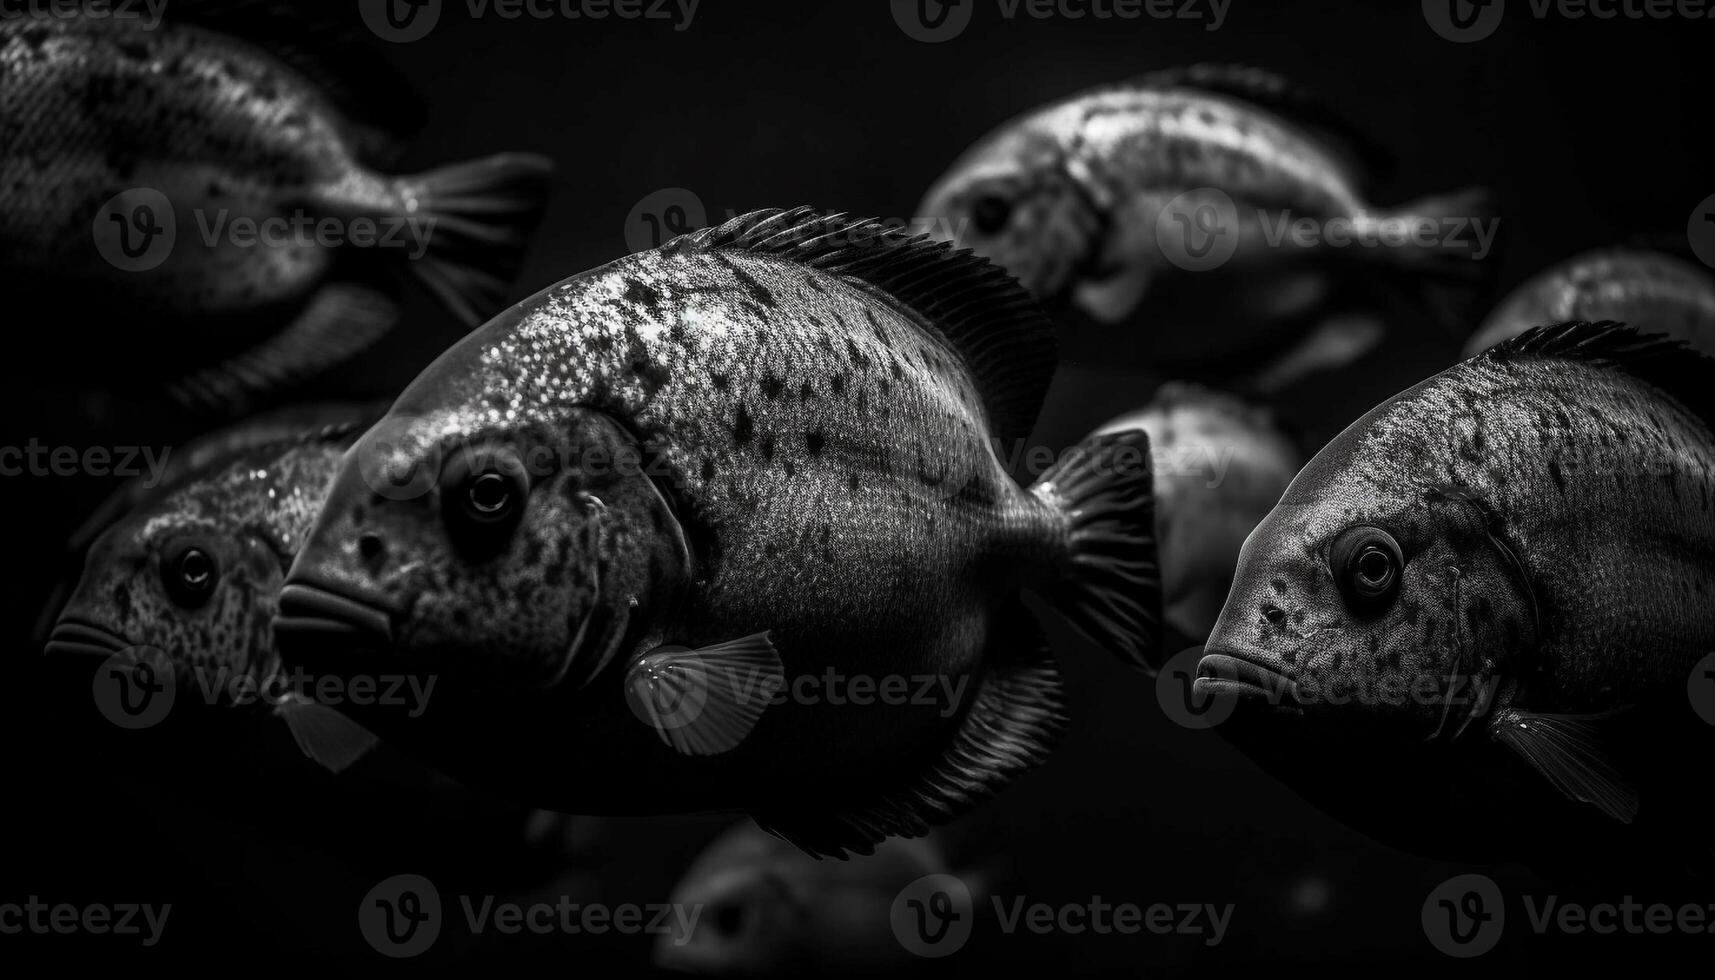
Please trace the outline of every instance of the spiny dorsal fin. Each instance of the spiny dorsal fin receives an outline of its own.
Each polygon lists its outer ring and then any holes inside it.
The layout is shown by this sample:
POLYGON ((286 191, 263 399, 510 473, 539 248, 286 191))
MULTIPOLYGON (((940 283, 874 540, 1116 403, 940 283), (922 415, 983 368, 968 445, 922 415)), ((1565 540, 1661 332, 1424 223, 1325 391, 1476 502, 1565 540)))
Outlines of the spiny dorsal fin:
POLYGON ((1291 121, 1317 129, 1339 142, 1365 172, 1365 176, 1377 181, 1384 180, 1394 171, 1397 162, 1392 152, 1380 144, 1368 130, 1335 108, 1317 92, 1270 70, 1243 64, 1202 63, 1151 72, 1131 80, 1130 85, 1145 88, 1188 88, 1238 98, 1278 113, 1291 121))
POLYGON ((1494 364, 1505 364, 1528 358, 1565 359, 1610 367, 1640 379, 1665 392, 1715 429, 1715 359, 1704 356, 1685 342, 1660 334, 1642 334, 1633 328, 1614 321, 1589 322, 1577 321, 1536 327, 1495 345, 1474 359, 1494 364))
POLYGON ((1008 440, 1025 438, 1034 425, 1056 364, 1057 342, 1053 326, 1026 291, 1005 271, 969 251, 911 234, 876 220, 800 207, 789 210, 770 209, 753 212, 664 244, 662 251, 737 251, 770 256, 862 282, 894 299, 939 333, 963 359, 983 397, 993 435, 1008 440))

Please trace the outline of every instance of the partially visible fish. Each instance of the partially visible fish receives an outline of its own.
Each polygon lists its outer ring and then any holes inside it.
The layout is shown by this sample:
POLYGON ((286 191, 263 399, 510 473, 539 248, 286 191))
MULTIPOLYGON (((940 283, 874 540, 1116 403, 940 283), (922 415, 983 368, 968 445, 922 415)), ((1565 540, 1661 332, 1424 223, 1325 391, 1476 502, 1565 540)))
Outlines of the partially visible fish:
POLYGON ((345 452, 377 414, 374 406, 330 406, 255 420, 202 440, 172 469, 167 484, 157 488, 126 487, 100 513, 82 575, 47 639, 49 655, 163 656, 187 701, 226 707, 240 700, 277 711, 305 752, 336 771, 350 764, 374 741, 343 718, 283 684, 271 627, 279 586, 318 512, 345 452))
MULTIPOLYGON (((1354 130, 1292 84, 1257 68, 1198 66, 1150 75, 1067 98, 1007 123, 972 148, 929 191, 918 212, 940 236, 968 246, 1006 268, 1050 307, 1071 307, 1102 324, 1132 323, 1153 286, 1175 279, 1181 267, 1209 259, 1197 305, 1234 302, 1240 294, 1267 293, 1267 299, 1203 323, 1190 342, 1218 352, 1226 342, 1213 336, 1226 321, 1228 331, 1258 332, 1246 319, 1297 319, 1328 299, 1327 260, 1345 254, 1368 269, 1395 268, 1419 277, 1473 277, 1485 244, 1474 225, 1456 242, 1375 245, 1389 223, 1475 222, 1489 212, 1485 193, 1476 190, 1381 210, 1364 198, 1354 130), (1304 245, 1281 230, 1304 218, 1316 223, 1345 222, 1359 244, 1337 249, 1323 233, 1304 245)), ((1147 329, 1166 330, 1160 316, 1150 316, 1147 329)))
MULTIPOLYGON (((1539 839, 1566 830, 1583 861, 1592 850, 1586 824, 1615 828, 1643 815, 1668 819, 1685 793, 1702 800, 1705 781, 1698 764, 1712 730, 1695 719, 1685 693, 1695 665, 1715 647, 1715 363, 1678 343, 1609 324, 1576 323, 1533 328, 1396 396, 1357 421, 1312 459, 1243 548, 1235 585, 1205 650, 1194 686, 1204 697, 1228 697, 1255 725, 1255 745, 1284 744, 1281 773, 1290 779, 1342 783, 1347 803, 1379 800, 1387 783, 1402 783, 1409 812, 1442 815, 1413 844, 1509 834, 1539 839), (1337 759, 1283 740, 1291 732, 1325 732, 1337 759), (1466 786, 1481 789, 1451 810, 1437 806, 1466 786), (1554 813, 1528 816, 1538 801, 1554 813)), ((1671 833, 1660 835, 1681 857, 1705 847, 1706 799, 1693 810, 1697 845, 1671 833)))
POLYGON ((1055 363, 1053 329, 1014 281, 982 259, 867 221, 801 209, 753 213, 573 277, 524 302, 453 347, 406 389, 386 418, 354 448, 282 592, 277 628, 287 660, 332 678, 410 671, 442 677, 444 691, 418 720, 387 712, 360 719, 438 769, 540 806, 586 813, 742 809, 810 851, 863 853, 887 835, 916 835, 965 811, 1044 758, 1062 723, 1057 671, 1018 594, 1034 590, 1121 660, 1141 666, 1159 645, 1158 587, 1146 433, 1093 436, 1026 489, 1006 474, 994 447, 1027 438, 1055 363), (826 683, 890 685, 893 695, 853 702, 826 683))
MULTIPOLYGON (((302 380, 370 345, 398 322, 397 302, 349 260, 355 252, 395 253, 395 268, 408 271, 460 319, 473 326, 498 306, 544 204, 550 163, 541 157, 509 154, 397 178, 375 169, 396 153, 396 139, 358 113, 396 122, 414 113, 391 89, 380 90, 379 71, 347 79, 312 61, 301 38, 332 48, 349 43, 328 11, 281 11, 277 4, 174 0, 159 27, 143 19, 92 15, 0 18, 0 268, 19 297, 32 297, 42 307, 73 302, 99 336, 81 338, 80 353, 110 358, 109 369, 134 367, 129 355, 169 351, 184 362, 228 352, 226 361, 193 373, 172 389, 185 402, 234 410, 252 398, 302 380), (276 229, 257 241, 244 227, 276 229)), ((345 57, 363 64, 374 56, 356 50, 345 57)))
POLYGON ((670 902, 677 908, 698 910, 694 919, 685 915, 654 941, 654 965, 676 972, 721 977, 871 976, 909 972, 924 962, 895 939, 891 924, 892 904, 905 888, 926 875, 952 872, 936 838, 890 839, 878 845, 874 854, 840 862, 815 859, 746 819, 728 830, 699 855, 672 891, 670 902))
POLYGON ((1233 396, 1196 385, 1176 382, 1163 385, 1147 407, 1109 422, 1100 432, 1141 428, 1149 434, 1154 460, 1157 541, 1160 557, 1165 622, 1195 641, 1207 637, 1227 597, 1244 540, 1276 504, 1303 461, 1295 443, 1280 430, 1272 414, 1233 396))
POLYGON ((1685 341, 1703 353, 1715 355, 1715 278, 1707 269, 1663 253, 1638 249, 1613 248, 1588 252, 1550 267, 1520 285, 1492 312, 1466 345, 1465 355, 1469 357, 1537 326, 1572 321, 1620 321, 1644 332, 1659 333, 1685 341))

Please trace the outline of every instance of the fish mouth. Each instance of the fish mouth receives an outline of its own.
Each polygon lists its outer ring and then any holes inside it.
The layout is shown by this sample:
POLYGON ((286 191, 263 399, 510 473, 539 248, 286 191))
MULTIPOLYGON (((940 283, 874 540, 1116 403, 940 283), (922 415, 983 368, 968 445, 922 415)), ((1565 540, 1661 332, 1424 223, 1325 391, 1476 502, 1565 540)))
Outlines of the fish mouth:
POLYGON ((90 621, 72 618, 62 618, 53 628, 44 647, 44 654, 50 656, 92 656, 106 658, 132 649, 137 646, 109 629, 90 621))
POLYGON ((304 637, 371 640, 391 646, 393 638, 393 618, 403 610, 379 595, 366 594, 346 586, 300 579, 284 584, 278 596, 278 607, 272 623, 276 636, 292 635, 304 637))
POLYGON ((1297 708, 1302 706, 1298 684, 1294 678, 1277 668, 1241 653, 1206 652, 1198 664, 1193 691, 1205 696, 1228 695, 1249 699, 1265 699, 1276 707, 1297 708))

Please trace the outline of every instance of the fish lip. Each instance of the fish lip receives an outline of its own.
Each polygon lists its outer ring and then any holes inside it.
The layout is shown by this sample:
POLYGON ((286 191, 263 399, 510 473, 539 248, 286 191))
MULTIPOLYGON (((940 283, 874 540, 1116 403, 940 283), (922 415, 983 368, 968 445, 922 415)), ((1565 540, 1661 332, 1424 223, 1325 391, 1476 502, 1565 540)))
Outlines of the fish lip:
POLYGON ((278 595, 277 611, 271 623, 275 634, 291 634, 370 638, 391 646, 393 640, 393 618, 403 610, 381 597, 325 582, 309 581, 300 578, 284 583, 278 595))
POLYGON ((1206 651, 1198 663, 1193 689, 1196 693, 1208 695, 1229 694, 1244 698, 1267 700, 1276 707, 1299 708, 1303 706, 1297 681, 1294 677, 1274 666, 1240 652, 1206 651))
POLYGON ((62 618, 53 628, 42 651, 48 656, 95 656, 105 658, 133 649, 137 646, 115 632, 91 621, 74 618, 62 618))

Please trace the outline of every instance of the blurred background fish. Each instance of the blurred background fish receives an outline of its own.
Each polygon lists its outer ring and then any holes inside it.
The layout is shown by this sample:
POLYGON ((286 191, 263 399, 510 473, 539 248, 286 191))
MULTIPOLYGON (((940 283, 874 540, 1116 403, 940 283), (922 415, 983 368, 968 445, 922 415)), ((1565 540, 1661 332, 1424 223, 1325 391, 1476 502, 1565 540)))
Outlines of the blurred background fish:
POLYGON ((1147 407, 1111 421, 1101 432, 1142 428, 1149 434, 1154 466, 1157 538, 1160 557, 1165 621, 1193 643, 1206 638, 1225 602, 1243 541, 1271 510, 1302 463, 1301 452, 1268 411, 1232 395, 1187 383, 1171 382, 1162 386, 1147 407))
MULTIPOLYGON (((1347 362, 1379 342, 1379 333, 1330 335, 1323 318, 1345 278, 1390 279, 1444 305, 1477 280, 1491 247, 1488 194, 1474 189, 1382 210, 1367 201, 1364 188, 1388 156, 1317 97, 1275 73, 1243 66, 1201 65, 1159 72, 1059 101, 1006 124, 973 147, 931 189, 916 212, 934 235, 974 249, 1004 266, 1055 311, 1101 327, 1124 325, 1125 331, 1095 331, 1105 352, 1140 350, 1149 362, 1202 366, 1298 345, 1343 350, 1347 362), (1429 238, 1382 244, 1385 228, 1432 228, 1429 238), (1288 231, 1298 222, 1314 223, 1307 241, 1288 231), (1465 283, 1450 293, 1425 287, 1465 283)), ((1440 314, 1457 323, 1454 308, 1440 314)))
POLYGON ((405 271, 470 327, 496 310, 544 206, 551 164, 541 156, 506 154, 400 177, 386 171, 422 111, 400 84, 375 66, 359 26, 324 9, 262 0, 172 0, 162 21, 73 10, 60 17, 0 17, 0 271, 15 302, 52 321, 76 309, 81 329, 53 335, 85 368, 136 385, 136 356, 169 353, 185 372, 170 388, 180 402, 236 414, 254 400, 304 380, 367 348, 401 318, 392 280, 405 271))
POLYGON ((1467 343, 1464 354, 1469 357, 1537 326, 1572 321, 1619 321, 1647 333, 1661 333, 1686 342, 1706 354, 1715 354, 1715 278, 1707 268, 1658 251, 1635 248, 1607 248, 1584 253, 1547 268, 1520 285, 1497 306, 1467 343))
POLYGON ((892 930, 891 908, 902 891, 921 876, 952 872, 939 835, 915 839, 891 838, 879 844, 873 854, 842 861, 818 860, 745 819, 733 825, 697 857, 673 890, 670 901, 677 906, 701 909, 694 923, 655 938, 654 965, 674 972, 714 977, 864 976, 914 974, 927 964, 898 941, 892 930))

